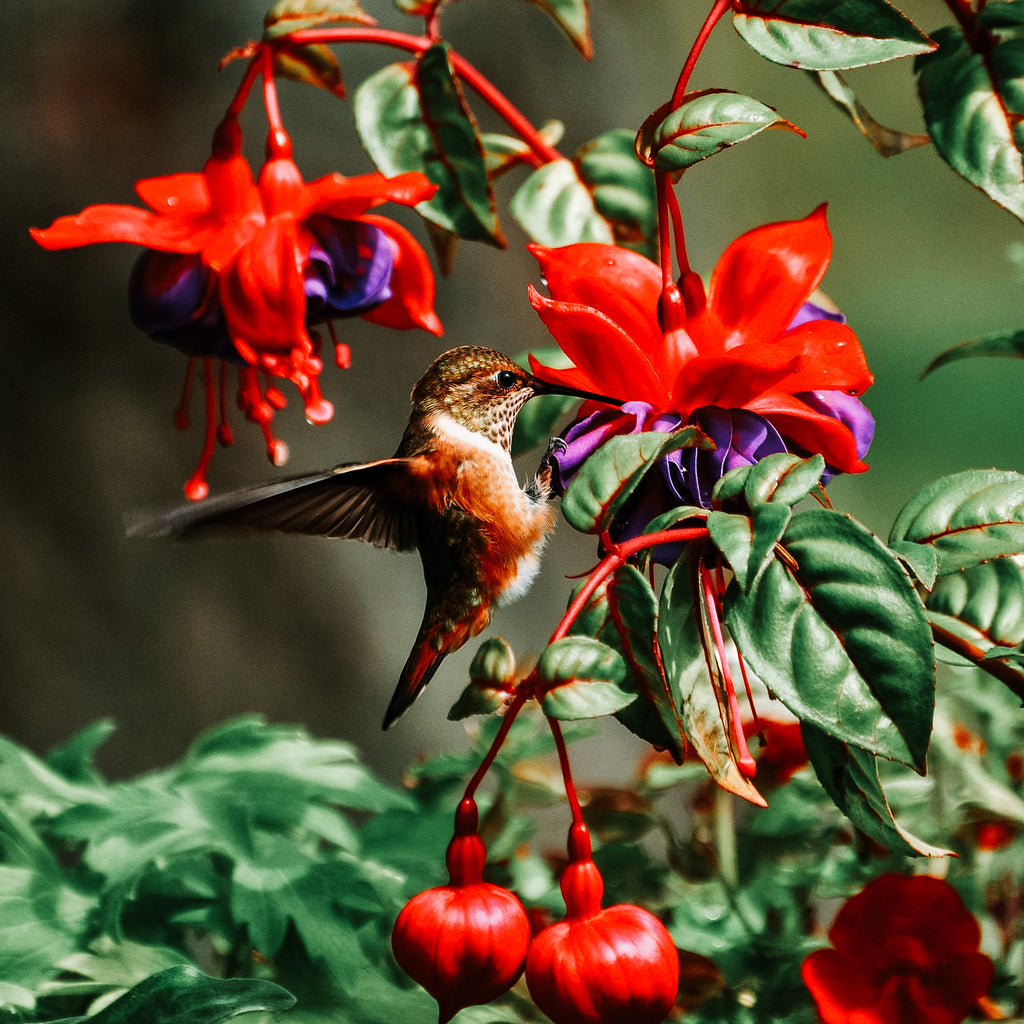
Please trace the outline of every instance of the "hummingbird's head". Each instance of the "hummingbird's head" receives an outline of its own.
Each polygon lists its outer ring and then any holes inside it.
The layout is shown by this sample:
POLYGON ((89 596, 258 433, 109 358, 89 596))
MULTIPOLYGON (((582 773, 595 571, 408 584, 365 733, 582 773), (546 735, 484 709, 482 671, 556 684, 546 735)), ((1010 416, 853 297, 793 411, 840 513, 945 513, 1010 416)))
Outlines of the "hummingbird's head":
POLYGON ((517 416, 527 400, 541 394, 565 394, 620 405, 621 401, 585 392, 562 388, 543 382, 498 351, 480 346, 467 346, 446 351, 435 360, 414 387, 411 397, 414 411, 426 414, 446 414, 460 425, 485 437, 508 450, 517 416))

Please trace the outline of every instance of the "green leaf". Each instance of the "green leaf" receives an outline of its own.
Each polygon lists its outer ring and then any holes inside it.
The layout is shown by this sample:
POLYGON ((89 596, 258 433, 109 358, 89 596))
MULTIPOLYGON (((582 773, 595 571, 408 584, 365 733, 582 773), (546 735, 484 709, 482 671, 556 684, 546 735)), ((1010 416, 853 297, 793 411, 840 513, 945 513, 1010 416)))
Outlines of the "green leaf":
POLYGON ((860 102, 853 90, 837 71, 821 71, 816 73, 817 82, 835 104, 848 115, 853 123, 883 157, 892 157, 915 147, 930 144, 931 138, 928 134, 907 132, 890 128, 877 121, 860 102))
POLYGON ((717 783, 725 789, 757 804, 764 805, 763 799, 749 780, 741 774, 737 765, 721 703, 715 693, 702 637, 700 608, 696 593, 697 557, 688 551, 671 568, 662 590, 658 612, 658 639, 665 673, 674 691, 679 693, 681 718, 686 737, 717 783))
POLYGON ((712 493, 712 501, 717 506, 742 495, 747 506, 752 509, 761 504, 772 502, 793 506, 811 494, 818 486, 825 467, 824 459, 820 454, 804 459, 787 452, 765 456, 755 464, 739 467, 728 472, 717 481, 712 493))
POLYGON ((925 121, 938 152, 954 170, 1016 216, 1024 220, 1024 166, 1021 151, 1024 140, 1024 87, 1024 40, 1008 39, 986 48, 984 53, 975 53, 959 30, 949 26, 934 33, 940 48, 937 53, 919 58, 916 65, 925 121))
MULTIPOLYGON (((183 965, 170 968, 146 979, 89 1019, 90 1024, 215 1024, 243 1013, 258 1011, 281 1012, 288 1010, 295 1004, 295 998, 283 988, 269 981, 242 978, 218 979, 207 976, 194 967, 183 965)), ((67 1024, 84 1018, 69 1018, 58 1023, 67 1024)))
POLYGON ((642 163, 636 153, 634 132, 624 129, 613 129, 580 147, 574 157, 580 179, 591 193, 596 211, 611 225, 616 244, 638 252, 653 260, 657 254, 657 198, 655 180, 649 168, 642 163))
POLYGON ((588 0, 527 0, 548 14, 564 32, 584 58, 589 60, 593 54, 593 46, 590 34, 588 0))
POLYGON ((951 851, 927 844, 903 829, 897 824, 883 792, 879 777, 876 758, 869 752, 844 743, 804 720, 801 730, 809 759, 825 790, 844 814, 867 836, 891 850, 908 855, 940 857, 950 855, 951 851))
POLYGON ((485 167, 482 146, 473 121, 451 69, 445 44, 438 44, 423 53, 415 64, 401 63, 387 66, 365 80, 354 95, 353 106, 357 129, 363 145, 380 170, 388 176, 415 170, 425 174, 439 189, 433 198, 416 206, 417 211, 430 222, 465 239, 485 241, 501 246, 505 244, 497 221, 485 167))
POLYGON ((934 44, 895 8, 881 0, 795 0, 744 0, 741 11, 733 15, 734 28, 748 44, 768 60, 788 66, 816 71, 840 70, 922 53, 934 49, 934 44))
POLYGON ((937 554, 939 575, 964 569, 992 559, 1006 557, 1024 552, 1024 477, 1013 471, 987 470, 969 470, 934 481, 921 490, 900 512, 890 534, 890 546, 908 542, 932 547, 937 554))
POLYGON ((346 94, 341 67, 332 50, 327 45, 293 46, 275 53, 274 60, 274 69, 277 74, 298 82, 320 88, 338 98, 345 98, 346 94))
POLYGON ((483 643, 474 656, 469 669, 470 682, 448 713, 448 720, 460 720, 473 715, 494 713, 503 706, 515 682, 516 662, 512 649, 502 637, 492 637, 483 643))
POLYGON ((751 138, 767 128, 782 128, 804 135, 798 128, 779 116, 773 109, 747 96, 724 90, 715 89, 692 94, 679 106, 665 114, 662 108, 652 116, 653 123, 641 129, 642 143, 640 154, 642 160, 659 171, 672 172, 682 171, 725 149, 751 138))
POLYGON ((787 557, 775 557, 747 594, 730 588, 727 617, 730 630, 746 661, 770 689, 795 715, 844 741, 923 770, 934 705, 934 661, 931 632, 923 606, 905 571, 889 550, 856 521, 825 509, 814 509, 794 515, 782 539, 787 557))
POLYGON ((298 31, 332 23, 354 23, 371 26, 376 24, 375 20, 367 14, 356 0, 278 0, 264 16, 264 40, 271 40, 298 31))
POLYGON ((105 781, 95 767, 94 760, 95 751, 115 732, 116 726, 112 719, 101 719, 84 728, 63 744, 50 751, 46 757, 46 764, 72 782, 101 787, 105 786, 105 781))
POLYGON ((657 648, 657 600, 649 582, 633 565, 625 564, 605 579, 576 621, 574 628, 614 648, 622 657, 628 671, 624 689, 640 694, 641 698, 619 711, 616 716, 627 728, 652 745, 669 750, 676 761, 681 762, 685 755, 684 729, 679 710, 680 694, 665 675, 657 648))
POLYGON ((576 529, 586 533, 599 533, 608 528, 614 516, 639 485, 644 475, 659 458, 682 448, 711 444, 695 427, 688 427, 670 434, 650 432, 612 437, 587 459, 571 482, 562 499, 562 512, 568 522, 576 529))
POLYGON ((1013 559, 999 559, 941 577, 926 601, 927 609, 956 620, 970 628, 964 636, 979 647, 993 646, 1014 647, 1024 642, 1024 569, 1013 559))
POLYGON ((749 516, 713 511, 709 514, 707 523, 712 543, 725 557, 736 578, 738 584, 745 592, 750 590, 774 556, 775 545, 780 539, 791 517, 790 507, 782 502, 760 504, 753 507, 749 516))
POLYGON ((567 159, 558 159, 545 164, 532 172, 515 193, 510 203, 511 212, 524 231, 536 242, 546 246, 557 247, 580 242, 596 242, 610 244, 614 243, 614 234, 611 226, 597 210, 594 197, 580 176, 574 163, 567 159))
POLYGON ((22 1011, 34 1011, 36 1004, 35 997, 31 991, 19 985, 4 981, 0 981, 0 1011, 18 1015, 22 1011))
POLYGON ((991 335, 958 344, 944 351, 934 358, 922 374, 922 379, 940 367, 959 360, 978 357, 1004 357, 1020 359, 1024 358, 1024 330, 991 335))
POLYGON ((938 558, 934 548, 928 545, 900 541, 889 545, 892 551, 907 568, 910 573, 921 585, 926 590, 931 590, 934 586, 938 571, 938 558))
MULTIPOLYGON (((489 180, 493 181, 519 164, 529 162, 535 150, 520 138, 497 133, 485 133, 480 136, 484 152, 486 170, 489 180)), ((549 120, 538 128, 537 133, 546 144, 553 147, 557 145, 564 133, 564 124, 556 120, 549 120)))
POLYGON ((584 636, 569 636, 547 646, 538 661, 536 673, 544 694, 540 704, 545 714, 554 718, 572 720, 596 717, 615 713, 637 698, 637 694, 628 692, 620 687, 626 676, 626 665, 617 651, 595 639, 584 636))

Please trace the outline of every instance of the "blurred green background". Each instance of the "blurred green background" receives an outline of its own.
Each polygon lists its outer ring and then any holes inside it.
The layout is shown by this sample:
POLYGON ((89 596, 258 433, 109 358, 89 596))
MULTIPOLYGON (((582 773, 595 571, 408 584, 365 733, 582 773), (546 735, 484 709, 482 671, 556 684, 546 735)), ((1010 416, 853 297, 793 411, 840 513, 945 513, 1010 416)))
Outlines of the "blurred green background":
MULTIPOLYGON (((100 754, 100 767, 117 776, 174 760, 197 731, 232 714, 251 711, 353 741, 389 780, 415 755, 465 744, 465 728, 444 716, 462 687, 475 642, 447 661, 423 699, 385 736, 378 722, 419 623, 423 593, 418 559, 351 543, 285 537, 175 544, 126 539, 122 517, 133 508, 176 502, 201 448, 201 433, 176 434, 171 419, 184 370, 184 357, 142 337, 127 319, 126 280, 137 250, 113 245, 48 255, 31 242, 26 230, 98 202, 134 202, 135 179, 201 168, 212 133, 243 71, 240 62, 217 72, 220 56, 259 33, 267 1, 33 0, 0 5, 2 230, 0 416, 3 422, 0 590, 0 731, 41 752, 96 718, 112 716, 121 727, 100 754)), ((693 265, 707 269, 734 235, 765 221, 803 217, 825 199, 837 247, 825 287, 860 336, 877 381, 866 397, 879 423, 868 474, 833 484, 833 502, 884 536, 899 506, 932 477, 974 466, 1024 469, 1017 415, 1024 365, 1003 359, 960 363, 920 383, 919 373, 938 350, 980 334, 1024 326, 1021 269, 1009 257, 1021 240, 1020 223, 956 177, 928 147, 882 160, 804 74, 763 62, 723 22, 698 65, 693 88, 726 87, 758 97, 807 131, 808 139, 772 131, 691 171, 680 191, 693 265)), ((464 0, 444 14, 445 35, 537 123, 552 117, 566 121, 565 153, 612 127, 634 128, 668 96, 706 6, 657 0, 592 0, 595 59, 587 65, 537 8, 520 0, 464 0)), ((342 321, 340 335, 353 347, 352 369, 325 371, 325 392, 338 411, 327 427, 308 427, 295 400, 278 422, 292 453, 288 473, 390 454, 404 426, 411 386, 435 354, 456 344, 483 343, 512 353, 550 341, 525 299, 538 274, 520 229, 504 214, 508 251, 465 245, 451 278, 439 281, 437 307, 447 330, 442 340, 342 321)), ((353 131, 350 105, 307 87, 283 83, 281 104, 304 175, 370 170, 353 131)), ((505 635, 522 658, 539 649, 557 622, 571 585, 565 578, 594 564, 594 543, 560 525, 530 598, 499 612, 489 632, 505 635)), ((891 126, 921 130, 909 62, 850 72, 849 79, 873 115, 891 126)), ((254 429, 235 419, 237 446, 216 455, 210 481, 216 490, 273 477, 254 429)), ((586 746, 583 771, 605 780, 626 776, 642 747, 612 721, 586 746)), ((350 90, 394 56, 383 48, 359 45, 338 51, 350 90)), ((248 154, 259 165, 264 127, 258 96, 245 112, 248 154)), ((921 2, 905 9, 926 31, 949 21, 941 4, 921 2)), ((365 3, 384 26, 419 30, 382 0, 365 3)), ((504 205, 522 172, 500 185, 504 205)), ((484 128, 498 127, 476 103, 484 128)))

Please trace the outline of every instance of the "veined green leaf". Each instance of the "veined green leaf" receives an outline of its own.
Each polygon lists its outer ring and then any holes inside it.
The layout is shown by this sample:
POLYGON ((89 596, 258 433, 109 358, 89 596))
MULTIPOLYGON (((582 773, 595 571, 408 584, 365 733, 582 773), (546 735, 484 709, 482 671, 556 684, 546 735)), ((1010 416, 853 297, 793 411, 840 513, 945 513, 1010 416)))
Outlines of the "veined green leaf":
POLYGON ((439 44, 424 52, 417 62, 388 65, 364 81, 354 95, 353 106, 358 133, 365 149, 382 172, 389 175, 418 170, 439 186, 437 194, 415 208, 432 223, 463 238, 490 242, 500 246, 505 244, 498 225, 477 130, 451 69, 445 44, 439 44))
POLYGON ((987 470, 969 470, 936 480, 921 490, 900 512, 890 534, 890 545, 908 542, 931 546, 937 555, 939 575, 955 572, 989 560, 1024 553, 1024 477, 1013 471, 987 470))
POLYGON ((644 142, 640 156, 657 170, 672 172, 684 170, 724 149, 751 138, 767 128, 781 128, 803 135, 802 131, 778 115, 773 109, 747 96, 723 90, 709 90, 688 96, 681 105, 663 116, 659 110, 654 117, 658 124, 641 130, 644 142))
POLYGON ((974 52, 958 28, 946 27, 934 33, 940 48, 937 53, 925 55, 915 63, 925 119, 937 151, 954 170, 1016 216, 1024 220, 1024 163, 1021 152, 1024 147, 1024 87, 1024 40, 1013 38, 998 42, 983 53, 974 52))
MULTIPOLYGON (((238 978, 224 979, 212 978, 187 964, 170 968, 150 977, 88 1019, 95 1024, 194 1024, 198 1021, 208 1024, 217 1024, 240 1014, 259 1010, 277 1012, 289 1010, 296 1000, 288 991, 269 981, 238 978)), ((70 1024, 83 1018, 67 1018, 58 1024, 70 1024)))
POLYGON ((742 775, 737 765, 722 707, 716 695, 703 645, 696 577, 697 559, 692 553, 685 553, 673 564, 662 590, 658 612, 659 645, 666 675, 674 692, 679 692, 681 720, 687 739, 712 776, 721 787, 756 804, 764 806, 764 800, 749 779, 742 775))
POLYGON ((564 32, 584 58, 589 60, 593 54, 593 46, 590 34, 588 0, 527 0, 546 12, 564 32))
POLYGON ((922 374, 922 379, 937 369, 950 363, 964 359, 979 357, 1004 357, 1024 359, 1024 329, 1012 332, 990 335, 977 339, 961 343, 944 351, 934 358, 922 374))
POLYGON ((581 179, 574 163, 566 158, 549 162, 532 172, 515 193, 510 203, 511 212, 524 231, 538 244, 555 247, 581 242, 614 243, 614 234, 610 225, 596 209, 594 197, 581 179))
POLYGON ((733 15, 734 27, 746 42, 767 59, 787 66, 815 71, 841 70, 927 52, 935 45, 894 7, 882 0, 788 0, 773 3, 766 0, 744 0, 741 11, 733 15))
POLYGON ((540 703, 544 713, 554 718, 572 720, 596 717, 617 712, 636 699, 637 695, 621 688, 626 675, 626 666, 620 654, 612 648, 591 637, 572 635, 548 645, 539 659, 536 670, 537 677, 544 692, 540 703))
POLYGON ((983 648, 991 646, 1014 647, 1024 642, 1024 570, 1014 559, 1000 559, 974 566, 961 572, 943 575, 925 601, 928 610, 957 620, 969 628, 968 640, 983 648))
POLYGON ((346 94, 341 67, 332 50, 326 45, 291 46, 274 54, 274 70, 278 74, 298 82, 320 88, 338 98, 345 98, 346 94))
POLYGON ((603 582, 576 621, 574 628, 607 644, 619 653, 628 669, 623 689, 640 694, 640 699, 617 712, 616 717, 634 733, 654 746, 669 750, 677 762, 681 762, 685 754, 685 735, 679 709, 680 693, 665 674, 657 648, 657 599, 648 581, 634 566, 627 564, 620 567, 603 582))
POLYGON ((761 503, 780 503, 790 506, 797 504, 809 495, 818 485, 826 464, 821 454, 805 459, 787 452, 768 455, 752 465, 738 467, 728 472, 717 481, 712 493, 713 503, 717 506, 741 495, 751 510, 761 503))
POLYGON ((839 808, 862 832, 889 849, 912 856, 949 856, 951 851, 928 844, 907 832, 896 823, 881 786, 875 757, 867 751, 844 743, 804 720, 801 729, 809 759, 824 788, 839 808))
POLYGON ((822 508, 795 514, 781 540, 787 556, 772 560, 747 594, 730 588, 727 615, 728 626, 745 660, 778 698, 796 715, 841 740, 923 770, 934 704, 934 661, 931 632, 921 601, 902 566, 881 542, 852 519, 822 508))
POLYGON ((655 180, 651 170, 640 161, 636 153, 633 132, 625 129, 613 129, 580 147, 574 158, 580 179, 591 192, 596 210, 611 226, 616 244, 632 249, 652 259, 656 257, 657 233, 657 201, 655 180))
POLYGON ((781 538, 791 516, 789 505, 780 502, 759 504, 752 508, 750 516, 713 511, 708 516, 707 524, 712 542, 725 557, 736 578, 738 584, 745 592, 750 589, 773 558, 775 545, 781 538))
POLYGON ((331 23, 354 23, 371 26, 377 22, 365 12, 357 0, 278 0, 264 16, 264 39, 269 40, 284 36, 290 33, 331 23))
POLYGON ((580 532, 599 533, 606 529, 614 516, 640 483, 644 475, 657 459, 681 448, 710 445, 710 441, 694 427, 688 427, 670 434, 650 432, 612 437, 584 463, 568 487, 562 500, 563 516, 580 532))

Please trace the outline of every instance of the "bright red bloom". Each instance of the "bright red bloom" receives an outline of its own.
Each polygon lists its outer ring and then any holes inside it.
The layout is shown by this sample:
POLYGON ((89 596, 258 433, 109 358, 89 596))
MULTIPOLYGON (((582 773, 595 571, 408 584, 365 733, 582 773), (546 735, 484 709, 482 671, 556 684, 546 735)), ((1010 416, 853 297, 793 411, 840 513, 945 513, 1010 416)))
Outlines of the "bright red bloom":
MULTIPOLYGON (((277 450, 268 423, 284 399, 276 389, 260 387, 258 372, 290 380, 299 389, 310 422, 325 422, 334 411, 319 393, 320 342, 309 326, 342 315, 355 315, 392 327, 420 327, 439 335, 442 327, 433 309, 434 281, 426 255, 406 229, 367 210, 389 201, 411 206, 430 197, 436 188, 418 172, 387 178, 377 173, 348 178, 334 174, 306 184, 291 156, 291 145, 285 132, 271 134, 267 160, 256 183, 241 150, 241 132, 230 117, 217 130, 212 154, 201 173, 182 173, 138 182, 135 189, 150 209, 118 205, 96 205, 30 233, 42 247, 53 250, 101 242, 130 242, 146 248, 132 281, 133 318, 152 336, 194 356, 222 358, 240 366, 240 404, 248 417, 263 426, 272 458, 277 450)), ((204 495, 207 454, 191 485, 191 498, 204 495)), ((207 365, 207 403, 212 408, 212 372, 207 365)), ((338 363, 345 364, 348 352, 339 345, 338 363)), ((209 445, 215 424, 207 422, 209 445)))
POLYGON ((888 873, 871 882, 842 906, 828 935, 834 948, 813 952, 802 964, 803 980, 812 993, 824 1024, 957 1024, 965 1018, 977 1000, 987 992, 995 972, 991 960, 978 951, 981 929, 954 888, 944 881, 927 876, 908 877, 888 873))
POLYGON ((649 405, 655 414, 677 413, 685 424, 697 409, 745 410, 766 420, 797 449, 823 454, 828 465, 843 472, 865 471, 851 427, 803 397, 813 392, 861 394, 872 382, 861 347, 850 327, 827 317, 792 324, 823 278, 831 256, 831 240, 823 206, 803 220, 770 224, 749 231, 729 245, 714 270, 703 309, 690 309, 684 326, 662 332, 657 311, 663 283, 660 268, 644 257, 616 246, 583 243, 556 249, 531 246, 541 265, 551 299, 530 288, 531 302, 575 368, 563 370, 533 364, 533 370, 541 379, 649 405))
POLYGON ((808 764, 808 757, 798 720, 781 720, 758 716, 757 720, 743 721, 743 729, 746 737, 760 736, 762 745, 756 756, 756 777, 758 782, 773 786, 781 786, 788 782, 794 774, 808 764))
POLYGON ((584 825, 575 825, 570 833, 570 862, 561 876, 561 889, 566 905, 566 919, 543 930, 532 942, 526 964, 526 981, 535 1004, 556 1024, 660 1024, 674 1005, 678 993, 679 960, 675 945, 663 924, 646 910, 634 905, 619 905, 602 909, 603 880, 590 855, 589 836, 584 825))
POLYGON ((399 966, 435 998, 439 1005, 439 1024, 443 1024, 464 1007, 490 1002, 510 989, 523 972, 532 933, 525 909, 512 892, 481 880, 487 852, 477 832, 477 810, 473 799, 463 799, 456 814, 456 828, 446 856, 450 877, 449 884, 419 893, 401 911, 392 931, 392 949, 399 966))

